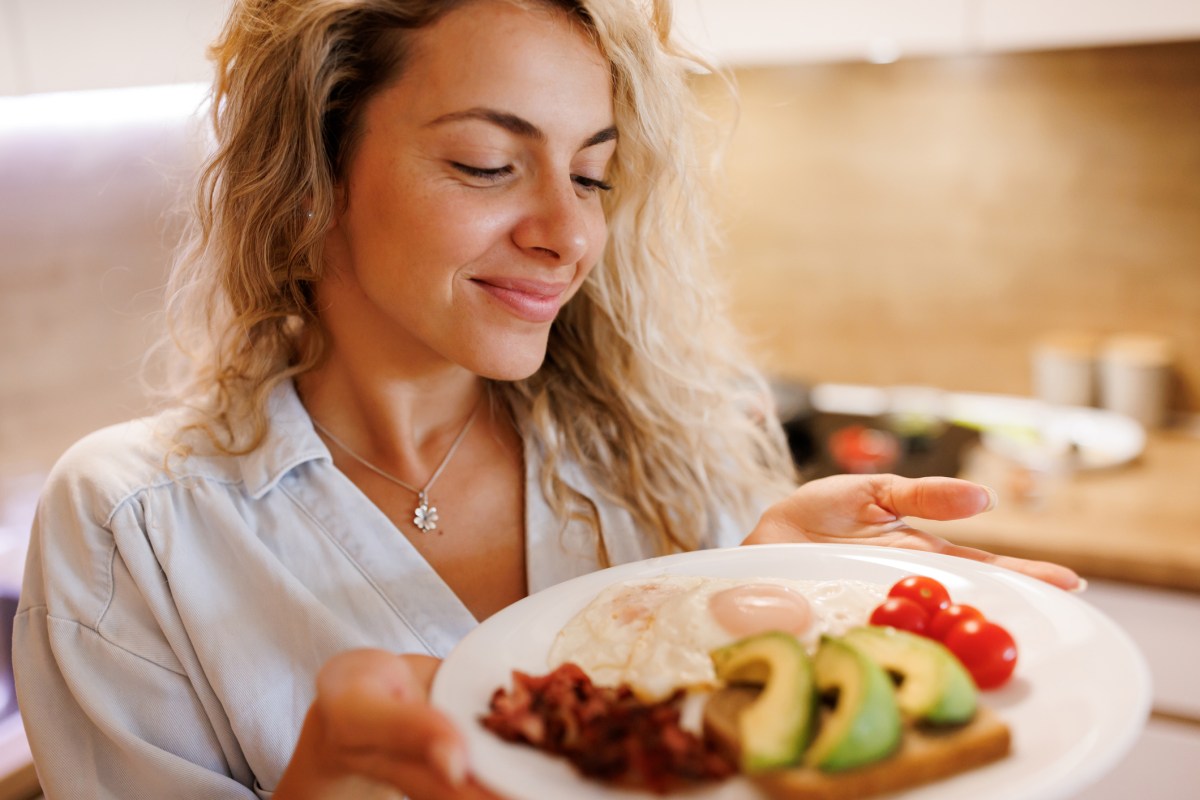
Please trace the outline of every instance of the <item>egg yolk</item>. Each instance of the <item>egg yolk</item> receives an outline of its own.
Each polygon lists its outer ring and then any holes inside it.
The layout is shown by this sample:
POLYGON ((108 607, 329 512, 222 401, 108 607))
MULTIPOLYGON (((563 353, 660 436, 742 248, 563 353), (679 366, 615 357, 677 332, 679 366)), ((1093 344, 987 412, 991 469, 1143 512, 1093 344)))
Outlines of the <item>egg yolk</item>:
POLYGON ((718 624, 728 632, 739 638, 769 631, 781 631, 800 636, 812 626, 812 608, 804 595, 786 587, 767 584, 751 584, 733 587, 713 594, 709 600, 709 611, 718 624))

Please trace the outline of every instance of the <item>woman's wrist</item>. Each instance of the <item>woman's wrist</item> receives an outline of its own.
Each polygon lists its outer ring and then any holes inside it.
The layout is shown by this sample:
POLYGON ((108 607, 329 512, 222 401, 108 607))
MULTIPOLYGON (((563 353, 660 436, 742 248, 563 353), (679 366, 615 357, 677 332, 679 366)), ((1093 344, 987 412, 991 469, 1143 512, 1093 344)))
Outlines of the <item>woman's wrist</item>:
POLYGON ((743 545, 766 544, 784 542, 792 542, 803 541, 798 530, 789 522, 786 510, 781 507, 781 503, 777 502, 766 508, 761 515, 754 527, 741 543, 743 545))

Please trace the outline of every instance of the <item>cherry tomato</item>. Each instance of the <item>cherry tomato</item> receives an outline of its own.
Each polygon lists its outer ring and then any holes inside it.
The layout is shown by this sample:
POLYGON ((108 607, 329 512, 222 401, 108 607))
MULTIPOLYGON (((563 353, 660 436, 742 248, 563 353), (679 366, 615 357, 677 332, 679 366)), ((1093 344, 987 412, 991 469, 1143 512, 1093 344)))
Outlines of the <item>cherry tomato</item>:
POLYGON ((889 597, 903 597, 915 602, 923 608, 929 616, 933 616, 938 611, 950 604, 949 593, 943 585, 934 579, 923 576, 909 576, 895 583, 889 591, 889 597))
POLYGON ((954 627, 970 619, 985 620, 984 614, 972 606, 964 604, 956 604, 952 603, 940 610, 930 618, 926 633, 929 637, 942 641, 954 627))
POLYGON ((1017 648, 1011 635, 1000 625, 981 619, 969 619, 952 628, 943 641, 946 647, 959 658, 980 689, 989 689, 1001 686, 1008 680, 1016 666, 1017 658, 1017 648))
POLYGON ((889 626, 923 635, 926 630, 929 620, 929 616, 923 607, 907 598, 901 597, 889 597, 873 611, 869 620, 871 625, 889 626))

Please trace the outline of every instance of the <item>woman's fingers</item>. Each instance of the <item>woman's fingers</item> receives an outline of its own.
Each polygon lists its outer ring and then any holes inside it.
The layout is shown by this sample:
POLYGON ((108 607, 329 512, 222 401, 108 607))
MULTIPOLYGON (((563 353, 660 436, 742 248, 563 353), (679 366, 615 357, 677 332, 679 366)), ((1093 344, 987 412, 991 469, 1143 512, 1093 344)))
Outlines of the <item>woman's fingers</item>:
POLYGON ((893 475, 876 476, 876 496, 879 504, 898 517, 911 517, 934 520, 951 520, 967 518, 990 510, 996 506, 996 494, 989 488, 969 481, 945 477, 906 478, 893 475))
POLYGON ((439 774, 424 765, 387 759, 376 758, 373 763, 356 764, 358 774, 370 776, 373 781, 387 785, 403 787, 406 800, 503 800, 499 796, 492 793, 474 780, 468 780, 457 786, 448 786, 439 774))
POLYGON ((988 488, 968 481, 945 477, 908 478, 892 475, 837 475, 807 483, 766 511, 744 544, 761 544, 783 542, 853 542, 897 547, 941 553, 997 564, 1066 589, 1078 589, 1082 582, 1072 570, 1054 563, 994 555, 982 550, 957 545, 909 526, 907 519, 953 520, 966 518, 993 509, 996 500, 994 492, 988 488))
POLYGON ((999 555, 977 548, 954 544, 942 538, 906 525, 874 543, 884 545, 949 555, 996 565, 1051 584, 1066 590, 1081 590, 1087 585, 1072 569, 1050 562, 999 555))
POLYGON ((467 767, 465 747, 460 735, 447 718, 428 703, 428 692, 438 661, 424 656, 400 656, 380 650, 355 650, 340 654, 329 661, 318 675, 315 708, 320 715, 328 739, 344 752, 348 760, 412 761, 428 765, 449 786, 460 786, 466 777, 467 767))
POLYGON ((1084 587, 1082 580, 1072 569, 1055 563, 993 554, 984 550, 949 543, 942 540, 944 545, 939 551, 949 555, 967 558, 988 563, 1018 572, 1066 590, 1078 590, 1084 587))
POLYGON ((913 479, 890 475, 836 475, 807 483, 767 511, 745 543, 754 544, 787 541, 823 541, 830 537, 860 540, 885 534, 904 525, 902 520, 907 517, 938 520, 962 519, 989 510, 995 505, 995 495, 990 489, 965 480, 937 477, 913 479))
MULTIPOLYGON (((881 504, 899 516, 935 520, 951 520, 965 518, 993 509, 996 499, 994 491, 981 485, 958 479, 937 477, 912 479, 895 476, 881 476, 881 504)), ((984 550, 954 544, 938 538, 920 534, 940 544, 934 549, 938 552, 985 562, 1010 569, 1068 590, 1079 589, 1081 582, 1079 576, 1069 568, 1053 563, 992 554, 984 550)))
POLYGON ((416 683, 420 688, 424 697, 428 697, 432 689, 432 685, 437 671, 442 661, 434 656, 411 654, 400 656, 412 673, 416 683))
POLYGON ((328 660, 317 676, 316 696, 307 714, 294 754, 275 791, 280 800, 331 796, 356 796, 360 793, 345 787, 378 783, 394 787, 413 800, 498 800, 495 796, 469 779, 464 740, 446 716, 429 704, 428 693, 440 661, 426 656, 398 655, 380 650, 362 649, 341 653, 328 660))

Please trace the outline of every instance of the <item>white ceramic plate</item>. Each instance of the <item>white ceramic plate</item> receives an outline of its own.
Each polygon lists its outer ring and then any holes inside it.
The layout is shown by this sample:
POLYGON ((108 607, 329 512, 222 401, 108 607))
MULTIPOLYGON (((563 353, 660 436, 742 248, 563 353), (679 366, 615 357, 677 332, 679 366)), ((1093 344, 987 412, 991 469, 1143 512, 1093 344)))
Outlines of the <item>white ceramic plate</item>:
POLYGON ((1032 468, 1052 468, 1056 464, 1085 469, 1099 469, 1120 466, 1138 457, 1146 446, 1146 431, 1139 422, 1123 414, 1096 408, 1050 405, 1034 399, 997 395, 960 393, 949 396, 951 418, 961 423, 973 423, 981 429, 984 447, 1032 468))
MULTIPOLYGON (((605 587, 619 580, 666 575, 700 575, 730 577, 776 576, 797 579, 853 579, 889 585, 908 573, 934 577, 945 585, 955 601, 972 604, 1009 629, 1019 645, 1017 674, 1002 690, 984 693, 984 700, 1012 727, 1014 753, 1000 762, 895 796, 925 800, 1066 798, 1101 776, 1129 749, 1142 728, 1150 706, 1150 681, 1146 662, 1125 633, 1101 613, 1071 594, 1003 569, 958 558, 869 546, 799 544, 755 546, 681 554, 624 565, 576 578, 535 594, 494 615, 469 634, 443 663, 433 689, 433 702, 446 711, 466 735, 475 775, 490 788, 512 800, 567 798, 574 800, 648 800, 656 795, 612 789, 578 776, 565 761, 499 739, 477 723, 496 687, 510 687, 513 668, 537 675, 547 672, 546 657, 555 636, 563 625, 605 587)), ((739 778, 685 795, 692 800, 759 800, 759 795, 749 783, 739 778)))

